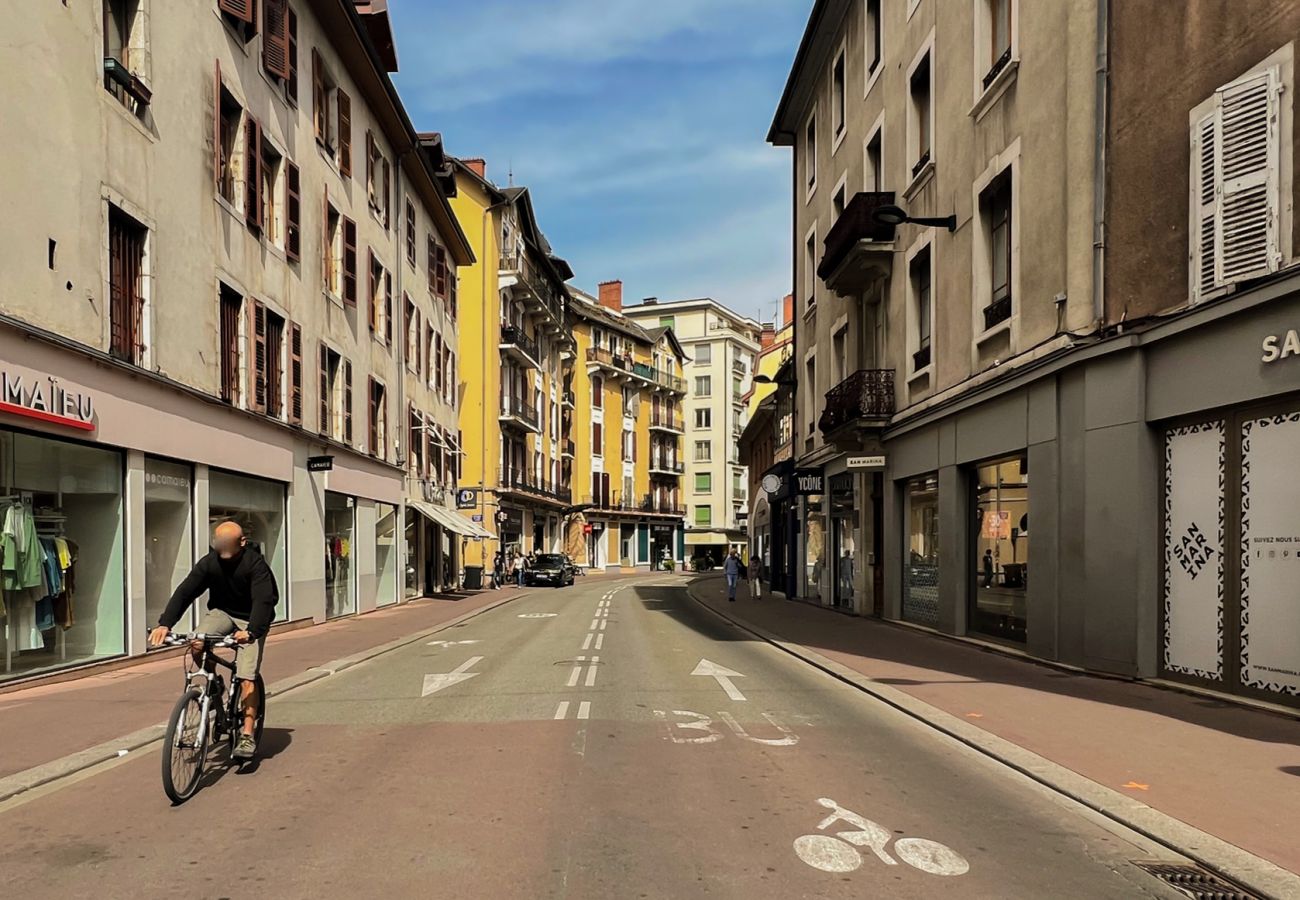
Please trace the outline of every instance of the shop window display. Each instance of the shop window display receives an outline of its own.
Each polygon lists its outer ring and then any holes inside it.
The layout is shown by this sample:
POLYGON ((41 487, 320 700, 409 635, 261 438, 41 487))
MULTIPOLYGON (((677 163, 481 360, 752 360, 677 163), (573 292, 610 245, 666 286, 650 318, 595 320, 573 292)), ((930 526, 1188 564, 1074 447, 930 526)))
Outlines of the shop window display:
POLYGON ((1019 642, 1026 640, 1026 593, 1029 575, 1029 477, 1027 459, 1019 458, 978 466, 975 501, 976 526, 976 574, 970 613, 970 630, 992 637, 1019 642))
POLYGON ((18 433, 0 433, 0 510, 3 532, 0 542, 0 627, 2 650, 0 680, 25 676, 67 665, 125 653, 125 625, 122 484, 122 456, 114 451, 18 433))
POLYGON ((355 502, 353 498, 335 493, 325 492, 325 522, 326 610, 327 618, 353 614, 356 610, 355 568, 354 561, 355 502))
POLYGON ((861 541, 859 520, 856 512, 858 505, 855 501, 854 476, 850 474, 841 474, 830 479, 830 507, 832 531, 832 556, 835 562, 835 580, 834 606, 852 610, 855 606, 855 582, 862 563, 859 551, 861 541))
POLYGON ((415 599, 421 596, 420 577, 419 569, 421 557, 419 550, 419 537, 421 532, 420 521, 422 517, 414 508, 407 506, 405 513, 405 539, 406 547, 405 596, 407 600, 415 599))
POLYGON ((209 538, 216 525, 229 519, 240 524, 248 541, 257 545, 272 570, 280 590, 281 602, 277 605, 275 622, 284 621, 289 617, 286 561, 287 557, 286 539, 285 488, 281 483, 214 470, 209 474, 209 538))
MULTIPOLYGON (((194 530, 192 496, 192 468, 188 465, 147 457, 144 469, 144 496, 146 621, 151 624, 157 622, 175 588, 188 574, 194 563, 194 530)), ((193 608, 177 626, 182 630, 192 625, 193 608)))
POLYGON ((908 533, 907 558, 905 562, 902 616, 905 620, 933 627, 938 626, 939 569, 938 486, 937 477, 932 475, 908 482, 906 489, 906 510, 908 533))
POLYGON ((397 547, 398 535, 397 531, 398 513, 396 506, 378 502, 375 509, 376 519, 376 575, 377 589, 376 606, 390 605, 397 602, 397 576, 398 556, 397 547))
POLYGON ((804 596, 808 598, 821 598, 823 585, 831 583, 827 580, 835 577, 835 569, 833 563, 828 567, 826 540, 827 534, 824 496, 819 494, 806 497, 807 516, 806 521, 805 569, 806 583, 804 596))

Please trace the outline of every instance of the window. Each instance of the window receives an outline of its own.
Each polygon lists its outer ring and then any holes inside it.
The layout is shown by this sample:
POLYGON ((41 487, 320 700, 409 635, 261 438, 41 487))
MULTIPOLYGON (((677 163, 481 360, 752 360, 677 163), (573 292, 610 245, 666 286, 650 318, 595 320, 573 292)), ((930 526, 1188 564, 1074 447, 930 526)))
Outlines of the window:
POLYGON ((288 259, 295 262, 301 259, 301 180, 299 168, 294 163, 287 163, 285 183, 285 239, 284 248, 288 259))
POLYGON ((711 409, 705 408, 695 409, 695 427, 698 429, 706 429, 711 428, 711 409))
POLYGON ((986 42, 983 47, 977 47, 977 51, 982 57, 985 71, 982 75, 982 88, 987 90, 1011 61, 1013 56, 1013 0, 982 0, 984 7, 983 31, 986 36, 986 42))
POLYGON ((675 328, 675 316, 661 316, 659 319, 659 327, 675 328))
POLYGON ((712 526, 712 519, 711 506, 706 505, 695 507, 695 525, 700 526, 712 526))
POLYGON ((387 434, 387 422, 385 388, 383 384, 372 377, 369 382, 370 386, 369 399, 369 445, 368 450, 371 455, 381 459, 386 458, 387 434))
POLYGON ((1001 175, 985 190, 980 199, 981 215, 985 220, 988 237, 990 278, 988 299, 990 304, 984 309, 984 329, 990 329, 1011 317, 1013 300, 1011 292, 1012 254, 1013 249, 1011 212, 1012 208, 1012 187, 1011 170, 1001 175))
POLYGON ((243 308, 243 297, 236 291, 223 283, 219 290, 219 356, 221 383, 221 397, 223 401, 234 406, 240 405, 241 399, 240 383, 242 355, 241 351, 240 330, 243 308))
POLYGON ((816 272, 817 264, 816 241, 816 227, 807 237, 805 243, 804 266, 804 286, 805 314, 815 309, 817 277, 816 272))
POLYGON ((323 272, 325 288, 328 293, 337 297, 342 293, 343 245, 343 220, 339 212, 327 200, 325 210, 324 245, 322 251, 323 272))
POLYGON ((865 146, 865 174, 864 187, 867 192, 880 192, 884 190, 882 149, 883 145, 883 124, 875 129, 865 146))
POLYGON ((370 250, 370 331, 375 338, 388 346, 392 346, 392 277, 370 250))
POLYGON ((836 146, 845 133, 846 125, 846 86, 845 53, 842 48, 832 67, 832 122, 836 146))
POLYGON ((695 379, 695 395, 698 397, 711 397, 711 376, 697 376, 695 379))
POLYGON ((1224 86, 1193 111, 1191 170, 1192 203, 1190 228, 1191 292, 1194 302, 1217 289, 1279 270, 1291 244, 1282 226, 1280 196, 1289 196, 1290 186, 1281 184, 1288 169, 1283 154, 1290 154, 1290 143, 1281 139, 1290 129, 1280 98, 1284 89, 1274 55, 1261 67, 1224 86))
POLYGON ((848 366, 849 362, 847 356, 848 328, 847 323, 834 333, 832 340, 832 361, 835 368, 835 374, 834 383, 837 385, 843 382, 848 376, 848 366))
POLYGON ((105 88, 136 116, 143 115, 151 98, 151 92, 145 83, 149 78, 149 54, 147 44, 147 15, 142 15, 142 0, 103 0, 103 60, 105 88))
POLYGON ((143 365, 145 346, 145 261, 147 228, 116 207, 109 206, 109 292, 110 354, 115 358, 138 365, 143 365))
POLYGON ((932 114, 931 91, 931 69, 932 53, 927 52, 910 75, 909 82, 910 109, 909 114, 911 161, 911 173, 913 178, 920 175, 932 158, 931 149, 932 114))
POLYGON ((426 322, 424 339, 421 345, 422 353, 422 366, 421 370, 427 386, 431 391, 434 387, 434 355, 436 335, 432 326, 426 322))
POLYGON ((435 273, 434 280, 435 294, 441 299, 445 300, 447 296, 448 284, 447 250, 441 245, 435 245, 435 273))
POLYGON ((285 242, 285 228, 284 203, 279 198, 279 192, 283 186, 283 157, 263 135, 261 143, 260 177, 261 183, 259 191, 262 208, 259 216, 265 236, 270 243, 283 249, 285 242))
POLYGON ((357 240, 357 231, 355 222, 350 218, 342 217, 342 263, 343 285, 343 299, 345 303, 355 306, 357 302, 358 263, 357 240))
POLYGON ((603 427, 601 423, 592 423, 592 448, 594 456, 603 456, 603 427))
POLYGON ((695 493, 711 493, 712 489, 712 473, 697 473, 695 476, 695 493))
POLYGON ((344 359, 322 342, 319 351, 319 430, 321 434, 348 444, 352 444, 352 367, 350 361, 344 359))
POLYGON ((286 100, 296 108, 298 104, 298 39, 297 16, 293 9, 286 6, 287 12, 288 54, 288 63, 289 71, 284 85, 286 100))
POLYGON ((408 406, 408 444, 409 448, 408 463, 410 473, 417 478, 424 477, 425 473, 425 428, 422 414, 412 404, 408 406))
POLYGON ((418 374, 420 370, 421 355, 420 348, 421 329, 419 311, 411 300, 409 295, 404 292, 403 297, 404 320, 406 329, 406 363, 409 371, 418 374))
POLYGON ((598 409, 603 407, 603 378, 599 376, 592 376, 591 381, 592 403, 593 407, 598 409))
POLYGON ((290 49, 289 10, 287 0, 262 0, 263 22, 263 65, 267 73, 276 78, 287 81, 290 75, 290 49))
POLYGON ((367 131, 367 169, 366 174, 369 206, 373 214, 388 228, 390 223, 389 199, 391 194, 391 172, 389 162, 375 138, 373 132, 367 131))
POLYGON ((289 366, 288 419, 291 425, 299 426, 303 425, 304 405, 304 357, 301 325, 291 322, 288 354, 289 366))
POLYGON ((406 232, 406 254, 408 263, 413 269, 416 265, 416 233, 415 210, 409 196, 405 202, 406 232))
POLYGON ((694 362, 698 365, 702 365, 711 364, 712 360, 712 344, 700 344, 695 347, 696 354, 694 362))
POLYGON ((250 40, 257 33, 256 6, 256 0, 218 0, 218 6, 226 22, 246 41, 250 40))
POLYGON ((236 183, 236 157, 239 145, 238 139, 243 110, 222 84, 219 93, 217 136, 218 140, 216 165, 217 171, 216 177, 218 194, 232 206, 237 204, 236 183))
POLYGON ((806 127, 804 152, 805 156, 805 170, 808 193, 810 196, 815 188, 817 174, 816 145, 816 118, 815 113, 809 120, 806 127))
POLYGON ((250 359, 248 400, 247 409, 279 419, 283 411, 284 334, 285 320, 271 311, 261 302, 250 299, 248 306, 250 359))
POLYGON ((865 39, 865 56, 867 77, 870 83, 882 69, 882 41, 881 0, 866 0, 864 15, 866 32, 865 39))
POLYGON ((441 336, 440 334, 435 334, 434 345, 434 362, 436 371, 435 380, 435 390, 438 395, 443 395, 445 390, 445 372, 443 363, 444 357, 444 348, 441 336))
POLYGON ((816 369, 815 358, 808 358, 805 364, 806 376, 806 395, 807 401, 805 407, 808 415, 807 424, 807 448, 811 449, 814 445, 815 431, 815 423, 817 416, 817 405, 818 397, 816 383, 816 369))
POLYGON ((265 376, 266 393, 265 410, 268 415, 275 418, 282 418, 284 414, 284 403, 285 337, 286 323, 284 319, 272 312, 266 310, 266 353, 265 376))
POLYGON ((913 259, 909 268, 909 276, 912 293, 916 326, 916 348, 912 355, 913 371, 918 372, 928 367, 931 362, 931 325, 932 315, 931 286, 932 272, 930 247, 926 246, 913 259))
POLYGON ((623 461, 628 462, 635 461, 636 457, 636 437, 635 432, 628 430, 624 430, 622 436, 622 457, 623 461))
POLYGON ((838 220, 843 214, 846 204, 846 185, 842 181, 837 188, 832 198, 833 222, 838 220))
POLYGON ((336 157, 340 174, 350 177, 352 173, 352 129, 350 96, 333 79, 318 50, 313 48, 312 55, 313 83, 313 127, 317 142, 328 156, 336 157))
POLYGON ((695 454, 694 459, 698 462, 707 462, 711 461, 711 441, 695 441, 695 454))

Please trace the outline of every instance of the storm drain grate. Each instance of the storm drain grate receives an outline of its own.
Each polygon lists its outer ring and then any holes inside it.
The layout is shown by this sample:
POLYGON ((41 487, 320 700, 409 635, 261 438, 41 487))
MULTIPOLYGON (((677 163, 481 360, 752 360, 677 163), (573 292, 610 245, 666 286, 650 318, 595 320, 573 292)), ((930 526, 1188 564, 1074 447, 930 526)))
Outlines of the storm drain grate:
POLYGON ((1262 900, 1258 896, 1207 870, 1192 864, 1135 861, 1135 865, 1195 900, 1262 900))

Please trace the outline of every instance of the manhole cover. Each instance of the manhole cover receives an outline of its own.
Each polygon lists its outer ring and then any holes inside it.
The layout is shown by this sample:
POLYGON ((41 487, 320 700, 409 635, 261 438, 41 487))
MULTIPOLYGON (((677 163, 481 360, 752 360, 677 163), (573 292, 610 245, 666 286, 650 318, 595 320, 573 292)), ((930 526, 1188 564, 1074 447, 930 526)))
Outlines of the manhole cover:
POLYGON ((1263 900, 1259 896, 1205 869, 1193 864, 1135 861, 1135 865, 1195 900, 1263 900))

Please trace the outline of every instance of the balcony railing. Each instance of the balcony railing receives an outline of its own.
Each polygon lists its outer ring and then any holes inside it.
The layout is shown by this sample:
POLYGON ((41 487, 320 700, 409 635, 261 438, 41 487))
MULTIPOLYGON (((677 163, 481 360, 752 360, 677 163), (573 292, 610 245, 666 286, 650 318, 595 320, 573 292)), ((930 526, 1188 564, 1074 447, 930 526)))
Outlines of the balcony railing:
POLYGON ((680 501, 672 497, 657 497, 653 495, 637 495, 625 496, 615 490, 607 494, 587 495, 582 501, 596 510, 619 513, 633 513, 685 517, 686 510, 680 501))
POLYGON ((501 325, 500 344, 503 350, 508 351, 513 350, 517 352, 511 355, 522 356, 526 363, 535 368, 539 367, 540 360, 538 346, 536 340, 528 336, 522 327, 510 324, 501 325))
POLYGON ((654 379, 657 384, 673 392, 683 394, 687 393, 686 380, 669 372, 661 370, 656 370, 654 374, 654 379))
MULTIPOLYGON (((875 211, 882 206, 892 205, 895 201, 893 192, 860 192, 854 196, 829 231, 824 241, 824 253, 817 270, 818 277, 825 281, 838 272, 846 261, 862 263, 854 268, 855 282, 866 276, 866 272, 878 261, 850 259, 860 254, 856 252, 863 241, 867 247, 893 244, 895 236, 895 226, 878 222, 874 218, 875 211)), ((883 258, 877 262, 885 264, 892 255, 891 251, 875 254, 883 258)))
POLYGON ((571 458, 576 457, 576 443, 572 440, 566 440, 564 443, 563 456, 571 458))
POLYGON ((895 406, 894 369, 875 369, 871 370, 859 370, 826 393, 825 407, 818 424, 824 435, 857 421, 883 423, 893 415, 895 406))
POLYGON ((633 361, 630 355, 617 354, 605 348, 587 348, 586 359, 588 363, 596 364, 615 371, 625 373, 631 372, 633 368, 633 361))
POLYGON ((563 405, 570 408, 576 408, 576 394, 572 391, 565 391, 563 395, 563 405))
POLYGON ((652 459, 650 467, 651 474, 664 474, 679 475, 684 474, 685 468, 684 463, 676 460, 652 459))
POLYGON ((548 479, 539 478, 533 473, 523 468, 507 468, 498 471, 498 489, 504 492, 521 493, 568 503, 572 496, 570 488, 548 479))
POLYGON ((680 411, 661 408, 657 409, 652 408, 651 421, 651 428, 679 432, 684 432, 684 421, 680 411))
POLYGON ((499 268, 502 273, 514 276, 517 284, 525 287, 534 301, 534 311, 547 311, 558 323, 562 318, 562 304, 560 295, 553 287, 549 279, 529 258, 523 247, 500 254, 499 268))
POLYGON ((534 403, 530 398, 504 393, 500 397, 500 418, 518 421, 533 430, 540 432, 540 424, 538 414, 534 403))

